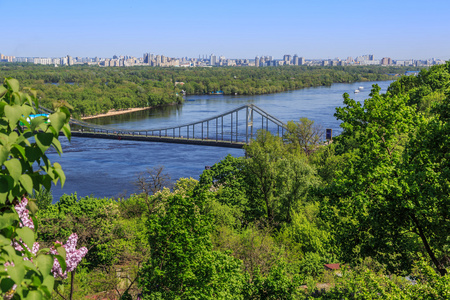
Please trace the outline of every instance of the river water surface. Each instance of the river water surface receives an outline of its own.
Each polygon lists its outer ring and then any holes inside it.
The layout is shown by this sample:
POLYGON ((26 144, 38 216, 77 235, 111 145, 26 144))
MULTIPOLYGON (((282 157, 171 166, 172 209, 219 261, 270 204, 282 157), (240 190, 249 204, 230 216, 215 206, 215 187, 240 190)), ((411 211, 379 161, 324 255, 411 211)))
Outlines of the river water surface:
MULTIPOLYGON (((197 179, 206 166, 212 165, 224 158, 228 154, 239 156, 244 155, 244 150, 238 149, 177 144, 82 138, 74 137, 71 142, 61 138, 64 153, 60 158, 54 151, 48 154, 51 161, 61 163, 67 178, 64 187, 57 186, 51 187, 55 203, 62 194, 76 193, 80 196, 92 195, 96 197, 118 197, 137 192, 134 183, 139 173, 156 166, 164 166, 165 171, 175 180, 181 177, 192 177, 197 179)), ((333 136, 340 133, 339 121, 333 116, 336 107, 342 106, 342 93, 347 93, 357 102, 368 98, 373 82, 360 82, 348 84, 334 84, 329 87, 318 87, 267 95, 249 96, 231 96, 215 95, 187 96, 183 105, 165 107, 122 115, 89 120, 89 122, 118 128, 139 129, 164 128, 197 121, 220 114, 245 104, 253 104, 284 122, 305 117, 313 120, 324 128, 333 128, 333 136), (353 92, 360 87, 364 87, 359 94, 353 92)), ((391 82, 376 82, 384 93, 391 82)))

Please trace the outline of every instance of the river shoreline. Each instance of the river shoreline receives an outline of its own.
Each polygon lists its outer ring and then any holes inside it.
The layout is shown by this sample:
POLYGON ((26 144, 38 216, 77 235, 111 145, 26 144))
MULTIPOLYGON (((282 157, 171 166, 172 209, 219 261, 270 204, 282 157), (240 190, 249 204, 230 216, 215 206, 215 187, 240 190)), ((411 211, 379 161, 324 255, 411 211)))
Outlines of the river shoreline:
MULTIPOLYGON (((127 109, 115 110, 113 109, 105 113, 89 116, 81 117, 81 120, 86 120, 113 116, 126 114, 140 111, 149 110, 158 106, 154 107, 153 105, 148 107, 128 108, 127 109)), ((280 94, 280 93, 296 91, 304 89, 322 87, 320 86, 312 86, 310 87, 304 87, 297 89, 280 91, 269 93, 257 94, 252 96, 259 96, 273 94, 280 94)), ((188 96, 215 96, 213 95, 222 96, 234 96, 231 94, 192 94, 188 96)), ((360 83, 367 82, 377 82, 392 81, 390 80, 384 80, 372 81, 364 80, 360 83)), ((175 105, 178 103, 171 103, 165 105, 175 105)), ((342 84, 340 83, 332 83, 328 86, 330 86, 334 84, 342 84)), ((250 96, 252 95, 248 95, 242 94, 241 96, 250 96)), ((356 82, 350 82, 347 84, 353 84, 356 82)), ((325 85, 323 86, 327 86, 329 85, 325 85)), ((345 84, 347 83, 342 83, 345 84)))
POLYGON ((107 117, 125 114, 131 113, 139 111, 150 110, 148 109, 154 108, 151 106, 149 107, 131 108, 120 110, 111 110, 106 113, 94 115, 92 116, 86 116, 81 118, 82 120, 86 120, 98 118, 107 117))

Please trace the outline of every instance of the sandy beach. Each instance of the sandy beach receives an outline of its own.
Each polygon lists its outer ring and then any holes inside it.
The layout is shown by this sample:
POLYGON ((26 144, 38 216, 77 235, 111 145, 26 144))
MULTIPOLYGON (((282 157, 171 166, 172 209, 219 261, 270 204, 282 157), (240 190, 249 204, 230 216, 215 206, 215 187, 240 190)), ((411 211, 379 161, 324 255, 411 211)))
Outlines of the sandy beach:
POLYGON ((80 119, 85 120, 92 119, 96 118, 105 117, 111 116, 118 115, 140 111, 151 109, 153 107, 141 107, 139 108, 131 108, 120 110, 111 110, 106 113, 96 115, 83 117, 80 119))

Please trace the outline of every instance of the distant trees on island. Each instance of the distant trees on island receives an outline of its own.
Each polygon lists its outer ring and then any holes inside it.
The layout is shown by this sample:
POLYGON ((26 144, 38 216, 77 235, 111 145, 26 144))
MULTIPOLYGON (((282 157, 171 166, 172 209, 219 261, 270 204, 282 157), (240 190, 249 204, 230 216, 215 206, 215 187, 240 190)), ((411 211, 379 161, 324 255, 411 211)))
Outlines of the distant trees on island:
POLYGON ((393 75, 402 74, 413 67, 350 66, 326 67, 290 66, 261 68, 251 67, 234 68, 230 67, 212 68, 159 68, 151 67, 105 68, 89 66, 56 67, 17 63, 13 64, 0 64, 0 80, 9 77, 16 78, 25 85, 32 86, 37 90, 41 105, 52 109, 55 103, 62 100, 67 101, 73 108, 72 113, 74 117, 78 118, 107 112, 112 109, 117 110, 129 108, 156 106, 181 103, 184 95, 197 95, 218 93, 226 95, 249 95, 266 94, 317 86, 328 86, 334 83, 345 83, 361 81, 377 81, 393 79, 393 75))

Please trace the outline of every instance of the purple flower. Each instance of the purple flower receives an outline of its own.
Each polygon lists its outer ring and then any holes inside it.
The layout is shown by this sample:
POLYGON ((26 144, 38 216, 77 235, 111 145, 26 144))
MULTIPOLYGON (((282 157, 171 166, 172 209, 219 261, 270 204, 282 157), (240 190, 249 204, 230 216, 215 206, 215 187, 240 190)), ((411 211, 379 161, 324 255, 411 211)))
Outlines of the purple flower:
MULTIPOLYGON (((67 273, 73 271, 81 261, 88 251, 86 247, 82 247, 78 250, 76 249, 78 237, 76 233, 72 233, 68 239, 67 243, 64 245, 58 241, 55 242, 65 248, 66 252, 66 269, 63 273, 59 262, 55 257, 53 266, 51 270, 55 278, 59 277, 64 279, 67 278, 67 273)), ((29 227, 30 229, 34 229, 34 224, 26 207, 28 203, 28 199, 24 196, 21 201, 14 207, 19 216, 20 220, 20 227, 29 227)), ((35 256, 39 250, 40 246, 39 243, 35 242, 31 250, 29 248, 22 240, 18 240, 25 246, 25 248, 35 256)), ((13 239, 12 245, 16 250, 22 252, 22 256, 25 256, 25 250, 20 243, 13 239)), ((56 255, 58 254, 57 249, 53 248, 50 251, 51 254, 56 255)), ((24 257, 24 260, 29 260, 29 257, 24 257)), ((6 262, 5 266, 12 263, 6 262)))
POLYGON ((15 205, 15 208, 18 214, 21 221, 20 226, 21 227, 29 227, 30 229, 34 229, 34 224, 30 216, 29 217, 29 212, 27 208, 26 207, 28 203, 28 199, 24 197, 23 197, 19 204, 15 205))
MULTIPOLYGON (((55 278, 59 277, 64 279, 67 278, 67 273, 73 271, 81 261, 83 257, 87 254, 88 251, 86 247, 82 247, 78 250, 76 249, 77 241, 78 237, 76 233, 73 233, 69 238, 66 244, 64 245, 60 242, 55 242, 61 244, 65 248, 66 252, 66 268, 65 272, 62 272, 62 269, 57 259, 55 257, 54 264, 52 270, 55 278)), ((53 254, 58 254, 57 250, 53 248, 50 252, 53 254)))

